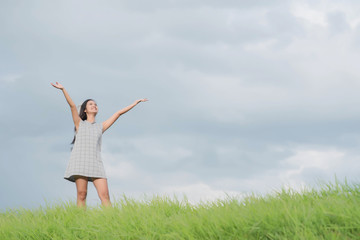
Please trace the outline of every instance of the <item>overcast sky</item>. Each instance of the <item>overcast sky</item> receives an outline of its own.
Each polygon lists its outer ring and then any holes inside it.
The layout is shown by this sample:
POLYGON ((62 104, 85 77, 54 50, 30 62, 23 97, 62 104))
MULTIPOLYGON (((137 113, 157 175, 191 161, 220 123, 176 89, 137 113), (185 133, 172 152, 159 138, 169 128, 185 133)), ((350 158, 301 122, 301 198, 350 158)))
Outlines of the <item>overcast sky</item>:
MULTIPOLYGON (((97 122, 102 122, 118 110, 131 104, 137 99, 147 97, 149 101, 138 105, 120 118, 103 136, 102 156, 108 179, 111 198, 119 198, 124 194, 129 197, 142 198, 153 194, 186 196, 193 202, 252 193, 264 194, 288 186, 298 189, 304 186, 313 186, 320 181, 333 181, 336 177, 358 182, 360 170, 360 72, 358 63, 360 50, 360 3, 356 1, 232 1, 193 0, 117 1, 72 0, 60 1, 12 1, 0 0, 0 6, 0 172, 0 209, 19 207, 29 208, 59 201, 76 200, 75 184, 62 179, 70 156, 70 143, 73 137, 73 125, 70 110, 62 93, 49 84, 56 81, 63 84, 76 104, 80 104, 87 98, 95 99, 99 107, 97 122)), ((88 203, 94 205, 100 203, 93 185, 89 184, 88 203)))

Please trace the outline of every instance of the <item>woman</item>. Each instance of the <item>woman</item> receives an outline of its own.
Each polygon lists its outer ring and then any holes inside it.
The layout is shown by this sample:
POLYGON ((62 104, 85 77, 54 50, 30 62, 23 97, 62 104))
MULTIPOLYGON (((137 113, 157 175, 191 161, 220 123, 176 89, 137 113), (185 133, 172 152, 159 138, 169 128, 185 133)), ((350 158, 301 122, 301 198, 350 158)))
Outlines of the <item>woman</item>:
POLYGON ((77 206, 82 207, 86 205, 86 201, 88 181, 93 182, 103 206, 111 206, 109 195, 108 184, 100 154, 102 134, 123 114, 127 112, 138 104, 138 103, 148 101, 147 99, 141 99, 137 100, 132 104, 125 108, 120 110, 103 123, 96 123, 95 119, 98 109, 96 102, 91 99, 87 99, 81 106, 79 113, 76 106, 65 89, 60 83, 56 82, 56 84, 51 83, 52 86, 62 91, 70 107, 75 128, 75 136, 72 143, 74 145, 70 156, 70 160, 67 167, 64 178, 68 180, 76 183, 77 193, 77 206))

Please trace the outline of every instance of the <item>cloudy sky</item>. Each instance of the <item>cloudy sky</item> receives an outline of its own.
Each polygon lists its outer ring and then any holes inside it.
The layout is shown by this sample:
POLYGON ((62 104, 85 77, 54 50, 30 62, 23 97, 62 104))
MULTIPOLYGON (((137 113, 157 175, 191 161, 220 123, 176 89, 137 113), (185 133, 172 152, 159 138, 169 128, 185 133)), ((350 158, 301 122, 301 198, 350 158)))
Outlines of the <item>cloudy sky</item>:
MULTIPOLYGON (((62 179, 70 156, 70 143, 73 137, 73 124, 69 108, 61 92, 49 84, 56 81, 63 84, 77 105, 89 98, 95 99, 99 107, 97 122, 104 121, 118 110, 145 96, 149 99, 121 117, 103 136, 102 156, 107 174, 112 199, 125 196, 141 198, 155 194, 178 196, 186 195, 191 201, 212 200, 226 195, 239 196, 250 193, 265 194, 285 186, 298 189, 304 186, 314 186, 320 181, 333 181, 336 177, 358 182, 360 170, 360 71, 358 65, 360 49, 360 3, 356 1, 232 1, 169 0, 141 1, 97 1, 93 0, 35 1, 12 1, 2 0, 0 10, 0 172, 0 209, 19 207, 29 208, 59 201, 76 200, 75 184, 62 179)), ((94 205, 100 203, 93 185, 89 184, 88 203, 94 205)))

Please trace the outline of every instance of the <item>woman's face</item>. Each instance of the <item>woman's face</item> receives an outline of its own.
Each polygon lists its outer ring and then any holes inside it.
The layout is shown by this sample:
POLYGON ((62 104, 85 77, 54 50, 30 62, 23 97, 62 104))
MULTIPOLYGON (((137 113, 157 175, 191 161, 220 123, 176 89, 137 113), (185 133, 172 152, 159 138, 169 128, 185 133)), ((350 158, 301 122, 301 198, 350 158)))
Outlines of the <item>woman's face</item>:
POLYGON ((98 110, 98 109, 97 105, 95 101, 94 101, 91 100, 87 102, 86 108, 85 112, 88 113, 95 113, 95 115, 97 114, 98 110))

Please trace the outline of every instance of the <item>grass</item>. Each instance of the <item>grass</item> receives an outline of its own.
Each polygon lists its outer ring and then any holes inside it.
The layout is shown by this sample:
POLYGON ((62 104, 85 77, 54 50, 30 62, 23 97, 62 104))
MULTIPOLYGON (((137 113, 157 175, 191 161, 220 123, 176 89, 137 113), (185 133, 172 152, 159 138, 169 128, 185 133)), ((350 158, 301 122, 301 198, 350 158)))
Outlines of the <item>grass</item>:
POLYGON ((298 192, 289 189, 285 189, 263 196, 251 195, 241 199, 232 198, 193 205, 186 201, 181 201, 164 197, 154 197, 148 200, 140 201, 124 197, 113 204, 113 208, 92 207, 85 210, 79 209, 71 202, 63 203, 52 206, 41 207, 35 210, 19 209, 11 209, 0 213, 0 239, 115 239, 164 239, 168 240, 175 239, 286 239, 360 239, 360 184, 350 184, 345 181, 344 183, 323 184, 315 189, 309 189, 298 192))

